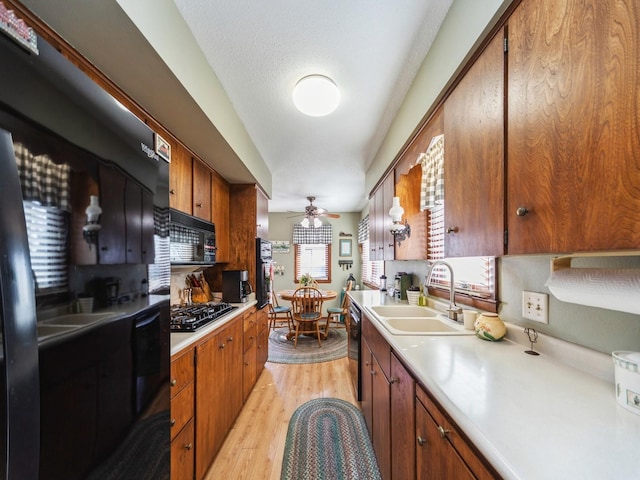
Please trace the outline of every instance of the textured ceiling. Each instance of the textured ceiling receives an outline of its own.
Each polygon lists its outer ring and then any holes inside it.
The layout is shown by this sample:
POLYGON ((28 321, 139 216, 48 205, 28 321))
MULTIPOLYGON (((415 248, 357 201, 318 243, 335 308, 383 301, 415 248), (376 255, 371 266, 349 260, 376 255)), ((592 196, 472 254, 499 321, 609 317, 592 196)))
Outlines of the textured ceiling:
POLYGON ((365 174, 449 8, 452 0, 273 0, 269 1, 225 0, 174 0, 273 176, 271 211, 303 211, 309 195, 316 196, 315 204, 330 211, 342 212, 359 211, 366 205, 365 174), (291 96, 294 85, 301 77, 315 73, 326 75, 335 81, 341 92, 341 103, 335 112, 325 117, 308 117, 295 110, 291 96))

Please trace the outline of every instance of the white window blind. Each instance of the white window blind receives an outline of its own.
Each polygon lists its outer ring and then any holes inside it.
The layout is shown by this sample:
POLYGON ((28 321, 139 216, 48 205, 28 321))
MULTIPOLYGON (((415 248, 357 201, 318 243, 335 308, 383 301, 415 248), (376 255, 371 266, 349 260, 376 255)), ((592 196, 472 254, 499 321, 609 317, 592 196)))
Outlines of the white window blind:
POLYGON ((170 260, 170 237, 162 237, 158 235, 154 235, 155 256, 154 263, 148 265, 149 293, 167 292, 170 288, 171 275, 170 260))
POLYGON ((380 283, 380 278, 384 273, 384 261, 369 261, 369 242, 368 238, 361 243, 362 247, 361 260, 361 269, 362 281, 371 285, 377 285, 380 287, 384 287, 380 283))
POLYGON ((295 244, 295 281, 298 282, 301 276, 309 273, 313 279, 317 281, 323 281, 330 282, 330 244, 295 244))
POLYGON ((23 201, 31 262, 36 284, 36 292, 41 293, 68 288, 68 281, 67 260, 68 256, 67 243, 67 218, 64 212, 56 207, 42 206, 33 201, 23 201))

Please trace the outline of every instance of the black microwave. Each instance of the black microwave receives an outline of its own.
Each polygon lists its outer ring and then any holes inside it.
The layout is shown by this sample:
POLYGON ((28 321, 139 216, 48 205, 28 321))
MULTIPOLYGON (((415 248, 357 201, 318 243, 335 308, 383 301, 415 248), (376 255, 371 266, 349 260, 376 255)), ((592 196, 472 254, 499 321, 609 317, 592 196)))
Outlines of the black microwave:
POLYGON ((172 265, 215 265, 216 257, 215 227, 213 223, 188 215, 170 208, 170 261, 172 265))

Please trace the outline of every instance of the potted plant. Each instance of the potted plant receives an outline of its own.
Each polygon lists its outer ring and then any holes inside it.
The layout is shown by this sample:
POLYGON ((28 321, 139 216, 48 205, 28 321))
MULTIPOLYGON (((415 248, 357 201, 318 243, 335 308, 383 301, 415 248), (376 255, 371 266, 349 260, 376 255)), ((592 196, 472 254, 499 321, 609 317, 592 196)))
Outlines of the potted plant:
POLYGON ((300 278, 300 284, 304 286, 312 286, 314 282, 313 277, 308 273, 304 273, 300 278))

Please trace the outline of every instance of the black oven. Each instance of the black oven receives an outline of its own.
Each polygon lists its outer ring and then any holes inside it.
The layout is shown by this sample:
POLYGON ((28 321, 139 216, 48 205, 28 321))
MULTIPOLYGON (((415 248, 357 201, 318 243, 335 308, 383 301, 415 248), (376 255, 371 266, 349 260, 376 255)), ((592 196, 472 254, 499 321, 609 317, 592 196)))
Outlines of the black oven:
POLYGON ((361 367, 360 363, 361 349, 361 310, 353 301, 349 301, 349 319, 348 342, 348 358, 350 374, 356 394, 357 400, 361 400, 361 367))

